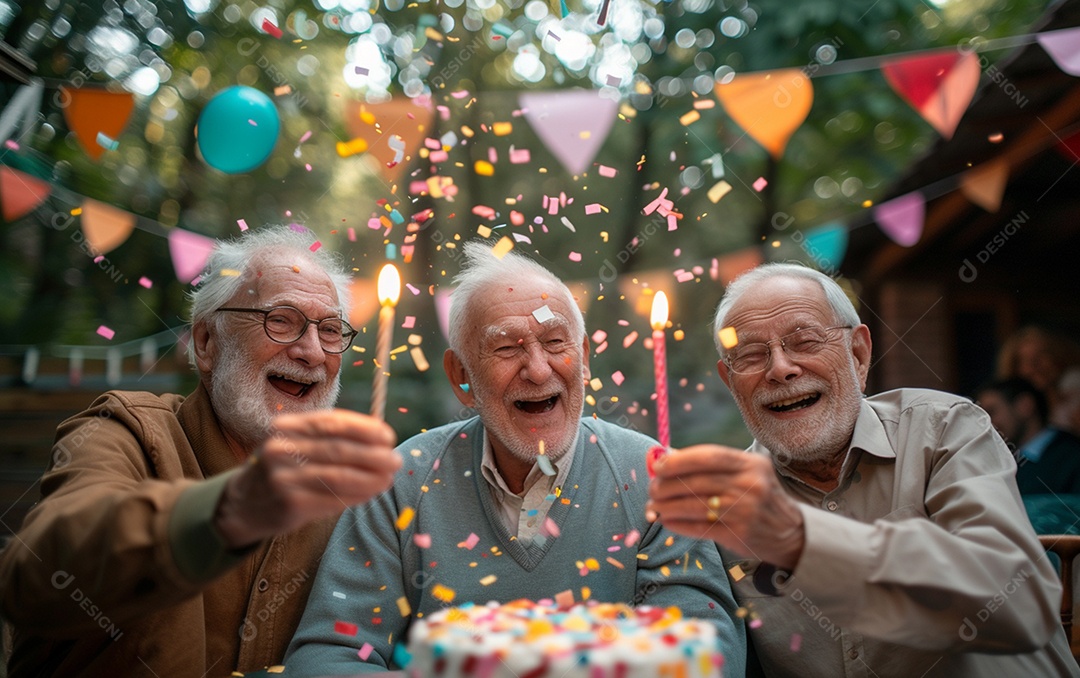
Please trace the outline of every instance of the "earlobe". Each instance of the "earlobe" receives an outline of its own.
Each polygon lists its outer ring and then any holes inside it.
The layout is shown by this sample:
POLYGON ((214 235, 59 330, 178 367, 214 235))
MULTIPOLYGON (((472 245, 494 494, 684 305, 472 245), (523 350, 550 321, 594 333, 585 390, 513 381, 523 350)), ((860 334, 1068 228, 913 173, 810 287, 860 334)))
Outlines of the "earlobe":
POLYGON ((589 366, 590 350, 590 344, 587 336, 583 339, 582 350, 582 362, 583 378, 585 382, 589 382, 591 379, 591 371, 589 366))
POLYGON ((444 351, 444 370, 450 383, 455 396, 461 404, 467 407, 473 407, 475 400, 470 384, 470 377, 462 362, 451 348, 444 351))
POLYGON ((192 328, 191 339, 193 344, 196 366, 200 374, 208 374, 212 372, 216 347, 214 339, 204 319, 194 324, 192 328))
POLYGON ((719 376, 725 385, 730 388, 729 374, 727 365, 721 360, 717 360, 717 371, 719 376))
POLYGON ((861 324, 854 328, 852 338, 852 351, 855 364, 860 383, 860 390, 865 390, 871 360, 872 350, 872 344, 869 329, 865 324, 861 324))

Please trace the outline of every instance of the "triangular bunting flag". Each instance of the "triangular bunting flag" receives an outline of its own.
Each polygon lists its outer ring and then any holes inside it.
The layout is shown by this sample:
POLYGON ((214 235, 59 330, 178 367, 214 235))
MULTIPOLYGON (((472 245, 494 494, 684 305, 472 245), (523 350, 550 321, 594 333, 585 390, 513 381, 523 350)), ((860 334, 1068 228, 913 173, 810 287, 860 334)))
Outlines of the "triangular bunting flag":
POLYGON ((971 52, 948 51, 885 61, 881 70, 889 85, 945 138, 951 138, 959 122, 966 110, 977 87, 981 72, 977 55, 971 52))
POLYGON ((96 255, 103 255, 114 249, 127 240, 135 226, 136 220, 135 215, 113 206, 86 198, 82 204, 81 227, 91 252, 96 255))
POLYGON ((801 69, 787 69, 754 74, 736 76, 727 84, 718 83, 715 87, 716 95, 730 117, 749 135, 765 148, 775 158, 780 158, 790 138, 807 117, 813 102, 813 88, 810 80, 801 69))
POLYGON ((618 113, 618 101, 600 96, 599 91, 583 90, 572 90, 561 92, 527 93, 519 94, 519 102, 524 111, 524 116, 538 136, 569 173, 575 175, 581 174, 590 166, 610 131, 618 113))
POLYGON ((806 231, 804 235, 804 248, 814 264, 822 271, 834 271, 838 269, 844 258, 848 243, 848 228, 842 224, 827 224, 806 231))
POLYGON ((962 192, 968 199, 988 212, 996 212, 1000 207, 1004 190, 1007 183, 1009 172, 1008 163, 1003 160, 999 159, 985 163, 966 172, 960 180, 960 187, 962 192))
POLYGON ((396 184, 403 172, 413 159, 424 138, 433 133, 434 111, 429 102, 427 106, 420 105, 417 100, 406 97, 398 97, 388 102, 371 104, 347 100, 345 114, 346 127, 351 139, 363 138, 367 151, 367 157, 378 163, 381 175, 388 184, 396 184))
POLYGON ((1036 36, 1038 42, 1054 61, 1057 66, 1064 72, 1072 76, 1080 76, 1080 27, 1039 33, 1036 36))
POLYGON ((75 135, 84 151, 92 160, 97 161, 106 148, 99 143, 98 137, 99 133, 114 141, 118 139, 126 127, 134 107, 134 98, 132 94, 124 92, 116 93, 98 89, 80 89, 60 87, 61 96, 68 104, 61 107, 68 127, 75 135))
POLYGON ((177 278, 184 283, 189 283, 204 270, 215 243, 214 239, 177 228, 169 232, 168 236, 169 248, 177 278))
POLYGON ((896 198, 874 207, 874 217, 880 227, 894 242, 905 247, 910 247, 919 241, 923 229, 925 217, 925 198, 917 191, 896 198))
POLYGON ((5 222, 13 222, 36 208, 51 194, 51 186, 46 182, 21 172, 5 167, 0 167, 0 207, 2 207, 2 215, 5 222))

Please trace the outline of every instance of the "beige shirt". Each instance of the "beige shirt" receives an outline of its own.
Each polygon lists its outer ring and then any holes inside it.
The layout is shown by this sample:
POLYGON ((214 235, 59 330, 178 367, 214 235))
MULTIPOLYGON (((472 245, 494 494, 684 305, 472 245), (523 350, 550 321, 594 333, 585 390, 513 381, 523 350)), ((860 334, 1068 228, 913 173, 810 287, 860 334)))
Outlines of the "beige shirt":
MULTIPOLYGON (((805 523, 805 548, 793 574, 777 573, 780 596, 766 596, 752 580, 759 562, 724 553, 737 600, 751 611, 749 630, 761 665, 769 676, 887 677, 1036 676, 1080 675, 1066 642, 1057 612, 1062 590, 1029 523, 1015 484, 1015 462, 983 411, 965 399, 931 390, 901 389, 864 399, 837 489, 824 493, 787 474, 780 458, 774 458, 781 483, 800 504, 805 523)), ((771 454, 756 442, 750 452, 771 454)))
POLYGON ((524 541, 531 541, 541 532, 551 504, 559 495, 573 461, 577 440, 575 436, 567 453, 551 464, 557 472, 554 476, 545 476, 539 464, 534 464, 524 482, 524 492, 520 495, 513 493, 497 469, 490 440, 485 429, 483 442, 484 448, 481 470, 503 523, 510 535, 524 541))

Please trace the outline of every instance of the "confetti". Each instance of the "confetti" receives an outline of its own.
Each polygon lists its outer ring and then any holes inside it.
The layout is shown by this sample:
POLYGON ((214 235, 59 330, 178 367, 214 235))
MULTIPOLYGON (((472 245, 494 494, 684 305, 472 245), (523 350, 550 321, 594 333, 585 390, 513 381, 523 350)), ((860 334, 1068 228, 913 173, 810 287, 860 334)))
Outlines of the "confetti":
POLYGON ((432 596, 443 602, 448 603, 452 602, 456 596, 456 592, 453 590, 441 584, 436 584, 432 590, 432 596))
POLYGON ((621 79, 617 76, 609 74, 606 77, 606 83, 608 86, 617 87, 621 84, 621 79))
POLYGON ((488 586, 492 584, 497 580, 497 575, 491 574, 480 579, 479 583, 484 586, 488 586))
POLYGON ((737 582, 744 578, 746 575, 744 571, 739 564, 733 565, 728 571, 733 581, 737 582))
POLYGON ((264 18, 262 25, 263 31, 277 39, 280 39, 283 35, 282 30, 268 20, 264 18))
POLYGON ((247 231, 249 227, 244 219, 238 219, 237 223, 241 232, 247 231))
POLYGON ((545 305, 533 311, 532 314, 538 323, 544 323, 555 318, 554 314, 550 309, 548 305, 545 305))
POLYGON ((466 540, 462 542, 459 542, 457 546, 460 548, 465 548, 469 550, 473 549, 479 541, 479 537, 474 533, 470 533, 466 540))
POLYGON ((415 346, 410 349, 410 354, 416 367, 419 372, 426 372, 430 367, 425 355, 419 346, 415 346))
POLYGON ((755 180, 752 186, 758 192, 762 191, 768 184, 768 181, 764 177, 760 177, 755 180))
POLYGON ((552 465, 548 456, 544 454, 537 455, 537 464, 545 475, 550 477, 556 475, 556 471, 552 465))
POLYGON ((350 636, 356 636, 359 627, 355 624, 339 620, 334 622, 334 631, 339 634, 350 636))
POLYGON ((576 229, 570 220, 566 216, 562 216, 561 221, 566 228, 572 232, 576 233, 576 229))
POLYGON ((347 599, 346 593, 335 591, 332 593, 333 597, 341 599, 347 599))
POLYGON ((410 315, 405 317, 401 325, 402 329, 410 329, 414 328, 415 324, 416 317, 410 315))
POLYGON ((492 126, 492 131, 495 136, 506 136, 512 133, 513 126, 511 122, 495 122, 492 126))
POLYGON ((138 280, 140 285, 147 289, 152 288, 153 282, 148 278, 144 276, 138 280))
POLYGON ((613 382, 618 386, 622 385, 624 381, 625 377, 621 371, 615 371, 611 376, 613 382))
POLYGON ((398 530, 405 530, 412 521, 415 515, 415 510, 410 507, 405 507, 400 514, 395 523, 398 530))
POLYGON ((600 165, 598 169, 599 174, 604 177, 608 178, 612 178, 616 176, 618 172, 617 169, 604 165, 600 165))
POLYGON ((509 238, 504 236, 492 247, 492 253, 496 258, 500 259, 513 249, 513 241, 509 238))
POLYGON ((104 325, 102 325, 97 328, 96 333, 101 336, 108 340, 112 340, 115 334, 114 330, 111 329, 104 325))
POLYGON ((612 565, 618 569, 625 569, 625 567, 622 563, 615 559, 610 556, 606 558, 606 562, 612 565))
POLYGON ((474 170, 476 174, 483 176, 493 176, 494 172, 494 168, 492 164, 483 160, 477 160, 474 164, 474 170))
POLYGON ((402 596, 397 599, 397 604, 399 612, 402 617, 407 617, 411 612, 411 607, 406 597, 402 596))
POLYGON ((556 538, 560 536, 561 532, 559 527, 550 517, 546 517, 543 526, 543 532, 548 536, 554 537, 556 538))
POLYGON ((284 96, 290 94, 292 90, 291 86, 287 85, 282 85, 274 88, 274 95, 279 97, 284 96))
POLYGON ((367 150, 368 146, 366 141, 362 138, 358 137, 347 142, 338 142, 336 145, 336 150, 339 156, 343 158, 362 153, 367 150))
POLYGON ((309 247, 310 251, 315 252, 319 249, 321 248, 322 244, 320 241, 316 241, 309 247))
POLYGON ((700 113, 696 110, 691 110, 685 114, 680 117, 680 122, 683 126, 687 126, 700 119, 700 113))
POLYGON ((363 76, 369 75, 369 69, 365 67, 359 66, 355 66, 355 74, 363 76))
POLYGON ((358 656, 361 660, 366 661, 370 656, 374 649, 374 647, 369 643, 365 642, 358 652, 358 656))
POLYGON ((604 209, 602 205, 598 203, 593 203, 585 206, 585 215, 591 215, 596 214, 600 212, 604 209))
POLYGON ((719 330, 718 336, 721 344, 725 349, 730 349, 734 347, 738 344, 738 339, 735 327, 729 326, 719 330))
POLYGON ((627 547, 631 547, 638 543, 640 536, 640 532, 636 529, 632 529, 627 535, 624 541, 624 543, 627 547))
POLYGON ((118 147, 118 141, 112 139, 103 133, 102 132, 98 132, 96 139, 98 145, 108 150, 116 150, 118 147))
POLYGON ((511 164, 522 164, 529 163, 531 159, 531 154, 529 149, 516 149, 511 146, 509 153, 509 160, 511 164))
POLYGON ((413 536, 413 540, 417 547, 422 548, 430 548, 432 543, 432 539, 430 534, 416 534, 413 536))
POLYGON ((582 260, 582 256, 580 253, 571 251, 568 255, 568 258, 572 261, 576 262, 580 262, 582 260))
POLYGON ((802 637, 801 634, 796 633, 792 634, 789 647, 792 652, 799 652, 801 648, 802 637))
POLYGON ((707 191, 707 196, 710 201, 715 204, 729 192, 732 190, 732 186, 725 180, 721 180, 707 191))

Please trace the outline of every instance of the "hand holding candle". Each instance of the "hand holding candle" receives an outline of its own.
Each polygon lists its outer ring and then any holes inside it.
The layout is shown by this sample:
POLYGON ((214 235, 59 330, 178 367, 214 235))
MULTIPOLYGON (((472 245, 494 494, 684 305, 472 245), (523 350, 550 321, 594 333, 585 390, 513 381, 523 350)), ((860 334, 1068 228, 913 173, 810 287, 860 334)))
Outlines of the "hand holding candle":
POLYGON ((378 320, 378 330, 376 342, 375 368, 371 407, 371 416, 384 420, 388 380, 388 368, 396 304, 400 295, 401 281, 397 269, 391 264, 386 264, 380 271, 377 288, 381 307, 378 320))
POLYGON ((670 445, 670 427, 668 401, 665 328, 668 320, 668 302, 664 292, 658 291, 653 298, 650 323, 653 330, 654 371, 656 392, 657 436, 661 446, 659 451, 650 450, 648 470, 652 476, 652 464, 664 454, 670 445))

